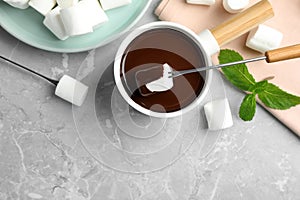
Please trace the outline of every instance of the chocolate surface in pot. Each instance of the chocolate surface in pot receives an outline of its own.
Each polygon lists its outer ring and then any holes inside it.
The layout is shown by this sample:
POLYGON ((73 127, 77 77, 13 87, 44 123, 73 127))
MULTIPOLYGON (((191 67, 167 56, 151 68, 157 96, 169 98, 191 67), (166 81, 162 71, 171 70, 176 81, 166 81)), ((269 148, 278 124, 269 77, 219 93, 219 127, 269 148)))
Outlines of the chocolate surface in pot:
MULTIPOLYGON (((164 92, 155 92, 148 95, 142 95, 140 91, 146 88, 139 88, 136 79, 136 75, 140 70, 144 70, 159 64, 161 65, 167 63, 175 70, 185 70, 205 66, 205 60, 202 51, 195 41, 180 31, 169 28, 156 28, 143 33, 134 39, 128 46, 122 57, 121 64, 121 77, 122 83, 128 94, 136 103, 147 109, 157 112, 172 112, 180 110, 193 102, 201 92, 205 81, 206 72, 188 74, 174 78, 174 85, 172 89, 164 92)), ((149 81, 151 78, 151 70, 149 70, 149 81)))

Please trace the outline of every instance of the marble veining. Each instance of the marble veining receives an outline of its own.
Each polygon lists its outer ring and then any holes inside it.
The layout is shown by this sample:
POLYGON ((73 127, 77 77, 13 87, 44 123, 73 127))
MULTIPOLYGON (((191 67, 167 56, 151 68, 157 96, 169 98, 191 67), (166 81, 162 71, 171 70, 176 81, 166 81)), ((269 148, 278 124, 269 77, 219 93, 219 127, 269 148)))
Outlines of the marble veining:
MULTIPOLYGON (((206 143, 201 143, 204 137, 201 132, 197 133, 194 142, 180 158, 169 166, 155 172, 134 174, 117 171, 107 167, 95 159, 82 144, 76 129, 71 105, 59 99, 53 95, 54 87, 45 81, 13 67, 5 62, 0 61, 0 200, 157 200, 178 200, 255 199, 299 199, 300 191, 300 161, 299 157, 300 141, 295 135, 263 109, 258 107, 255 119, 248 123, 241 121, 237 116, 239 104, 244 95, 224 80, 226 94, 229 100, 234 120, 234 126, 219 133, 211 132, 207 135, 206 143)), ((33 48, 15 39, 0 28, 0 53, 51 77, 58 78, 65 73, 86 81, 95 73, 104 69, 102 65, 109 66, 123 37, 97 50, 73 54, 63 54, 47 52, 33 48)), ((105 113, 102 122, 104 128, 113 132, 117 128, 109 113, 105 113)), ((159 0, 155 0, 146 14, 137 26, 156 19, 152 13, 159 0)), ((113 81, 107 81, 103 86, 108 87, 114 85, 113 81)), ((125 144, 120 137, 114 139, 125 144)), ((110 98, 106 92, 102 98, 110 98)), ((126 146, 132 150, 137 150, 132 147, 126 146)))

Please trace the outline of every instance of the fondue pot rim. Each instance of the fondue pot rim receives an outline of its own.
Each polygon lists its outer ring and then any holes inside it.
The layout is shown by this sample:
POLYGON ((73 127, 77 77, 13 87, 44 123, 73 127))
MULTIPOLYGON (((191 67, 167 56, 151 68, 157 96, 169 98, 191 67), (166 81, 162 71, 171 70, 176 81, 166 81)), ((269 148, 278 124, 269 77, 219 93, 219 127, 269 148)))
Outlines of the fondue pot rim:
POLYGON ((212 77, 212 70, 207 70, 204 78, 205 82, 201 92, 193 102, 177 111, 169 112, 164 112, 166 113, 152 111, 143 107, 132 100, 125 89, 120 77, 121 71, 121 64, 122 56, 130 43, 137 37, 143 33, 150 30, 157 29, 171 29, 182 32, 195 42, 200 49, 203 55, 205 65, 210 66, 212 62, 210 55, 209 57, 203 47, 198 40, 198 36, 194 32, 188 28, 182 25, 172 22, 167 22, 159 21, 157 22, 152 22, 139 27, 131 32, 124 40, 119 47, 115 57, 114 66, 114 77, 116 85, 118 89, 122 96, 128 104, 138 111, 142 113, 153 117, 164 118, 170 118, 179 116, 188 112, 197 107, 203 100, 207 94, 212 77))

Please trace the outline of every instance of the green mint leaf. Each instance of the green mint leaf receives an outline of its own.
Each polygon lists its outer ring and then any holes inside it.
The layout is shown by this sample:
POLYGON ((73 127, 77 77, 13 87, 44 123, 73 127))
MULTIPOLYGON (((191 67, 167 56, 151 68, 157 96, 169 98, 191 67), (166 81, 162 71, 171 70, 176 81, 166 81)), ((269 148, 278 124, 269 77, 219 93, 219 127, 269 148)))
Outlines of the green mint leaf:
POLYGON ((253 118, 255 114, 256 110, 256 105, 255 94, 247 94, 244 98, 242 103, 240 107, 239 114, 240 118, 245 121, 251 121, 253 118))
POLYGON ((267 80, 263 80, 263 81, 258 82, 253 86, 252 86, 248 89, 253 92, 252 93, 256 94, 260 93, 264 91, 268 84, 268 81, 267 80))
MULTIPOLYGON (((251 87, 252 89, 256 82, 252 75, 250 74, 246 65, 244 64, 241 64, 233 66, 221 68, 226 78, 234 85, 240 89, 245 91, 249 91, 252 92, 251 87)), ((221 50, 218 58, 221 65, 222 64, 237 61, 243 60, 243 57, 238 53, 232 50, 226 49, 225 50, 221 50)))
POLYGON ((277 86, 271 83, 268 83, 264 89, 264 90, 258 93, 258 96, 259 98, 267 107, 275 109, 284 110, 297 105, 300 104, 300 97, 290 94, 282 90, 277 86))
MULTIPOLYGON (((277 86, 267 81, 275 77, 268 77, 260 82, 256 82, 253 76, 249 72, 247 67, 244 63, 239 65, 237 65, 223 68, 222 70, 226 78, 234 85, 240 89, 246 91, 251 92, 251 94, 247 94, 244 99, 240 107, 239 114, 240 118, 245 121, 249 121, 253 119, 256 109, 256 100, 255 98, 258 94, 258 98, 269 108, 284 110, 297 105, 300 104, 300 97, 288 93, 284 91, 277 86)), ((221 50, 218 58, 221 65, 222 64, 242 60, 243 60, 242 56, 238 53, 232 50, 227 49, 221 50)))

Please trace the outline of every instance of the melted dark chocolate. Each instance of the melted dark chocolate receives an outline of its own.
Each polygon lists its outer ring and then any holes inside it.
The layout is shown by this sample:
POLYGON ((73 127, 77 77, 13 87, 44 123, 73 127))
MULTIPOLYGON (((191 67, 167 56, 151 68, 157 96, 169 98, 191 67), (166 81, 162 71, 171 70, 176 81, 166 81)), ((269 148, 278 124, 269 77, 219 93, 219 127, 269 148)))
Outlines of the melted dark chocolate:
MULTIPOLYGON (((150 95, 142 95, 136 80, 136 75, 139 71, 144 70, 156 64, 162 64, 167 63, 175 70, 183 70, 197 68, 203 66, 205 62, 201 50, 193 40, 179 31, 167 28, 158 28, 145 32, 132 41, 126 50, 121 62, 121 75, 123 84, 129 95, 135 102, 145 108, 158 112, 173 112, 185 107, 195 100, 200 93, 204 85, 205 72, 199 73, 193 73, 174 78, 174 85, 172 89, 164 92, 156 92, 150 95)), ((149 80, 151 80, 151 73, 149 73, 149 80)))

